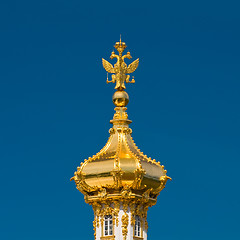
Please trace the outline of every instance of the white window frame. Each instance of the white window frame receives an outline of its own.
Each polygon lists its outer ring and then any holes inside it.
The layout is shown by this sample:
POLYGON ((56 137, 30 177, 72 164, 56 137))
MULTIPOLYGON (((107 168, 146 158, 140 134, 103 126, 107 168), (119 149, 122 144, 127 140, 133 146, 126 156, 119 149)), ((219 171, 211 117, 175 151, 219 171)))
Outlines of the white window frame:
POLYGON ((104 218, 104 228, 103 230, 104 236, 112 236, 113 234, 113 220, 112 215, 105 215, 104 218))
POLYGON ((141 237, 141 221, 140 216, 136 215, 135 218, 135 225, 134 232, 134 236, 139 237, 141 237))

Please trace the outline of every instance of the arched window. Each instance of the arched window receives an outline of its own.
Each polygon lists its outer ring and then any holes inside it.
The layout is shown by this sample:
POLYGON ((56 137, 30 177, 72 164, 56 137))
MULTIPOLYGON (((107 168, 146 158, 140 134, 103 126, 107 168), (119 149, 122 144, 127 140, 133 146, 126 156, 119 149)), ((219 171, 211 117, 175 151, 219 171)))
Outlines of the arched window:
POLYGON ((106 215, 104 218, 104 236, 109 236, 113 235, 113 226, 112 215, 106 215))
POLYGON ((137 237, 141 237, 141 230, 140 232, 141 228, 141 223, 140 218, 137 214, 135 217, 135 228, 134 235, 137 237))

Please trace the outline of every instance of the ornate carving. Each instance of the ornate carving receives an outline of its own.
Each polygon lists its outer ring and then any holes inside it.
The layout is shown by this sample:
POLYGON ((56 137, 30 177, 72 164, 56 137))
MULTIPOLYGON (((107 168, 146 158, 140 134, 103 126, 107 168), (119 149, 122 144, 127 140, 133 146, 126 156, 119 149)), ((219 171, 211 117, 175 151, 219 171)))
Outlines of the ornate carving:
POLYGON ((107 196, 107 192, 106 188, 100 188, 98 192, 98 197, 103 200, 104 198, 105 200, 107 196))
POLYGON ((142 207, 143 206, 139 204, 139 205, 136 206, 135 211, 136 216, 137 215, 142 216, 142 210, 141 212, 142 207))
POLYGON ((131 189, 129 185, 128 185, 124 186, 124 187, 121 192, 121 196, 124 198, 129 199, 127 198, 131 198, 132 194, 132 193, 131 189))
POLYGON ((165 185, 168 179, 173 180, 171 178, 165 175, 166 176, 161 176, 160 179, 160 183, 159 187, 154 190, 152 190, 152 193, 155 194, 159 194, 162 190, 163 189, 165 188, 165 185))
POLYGON ((126 47, 127 47, 125 43, 121 41, 121 38, 120 41, 115 44, 115 47, 119 53, 119 55, 116 55, 114 51, 112 53, 110 57, 111 59, 116 58, 117 58, 117 63, 113 65, 104 59, 102 59, 102 62, 103 66, 108 73, 112 73, 112 79, 110 82, 107 78, 107 83, 113 82, 111 83, 116 83, 115 89, 120 90, 120 91, 125 89, 126 88, 124 83, 133 83, 135 82, 134 77, 130 82, 130 75, 126 74, 133 73, 137 68, 139 63, 139 59, 137 59, 127 66, 127 65, 124 61, 125 58, 131 59, 132 58, 129 51, 127 54, 123 56, 122 54, 126 47))
POLYGON ((114 134, 115 133, 115 129, 114 128, 110 128, 109 130, 109 134, 114 134))
POLYGON ((122 215, 122 229, 123 239, 126 240, 127 235, 128 233, 128 229, 129 217, 127 213, 124 213, 123 217, 122 215))
MULTIPOLYGON (((115 189, 119 189, 122 185, 122 178, 123 172, 119 167, 115 167, 111 173, 113 177, 114 181, 114 187, 115 189)), ((117 162, 116 166, 118 164, 117 162)))
POLYGON ((153 188, 147 190, 142 194, 143 198, 144 203, 145 202, 149 202, 150 192, 151 194, 152 189, 153 188))
POLYGON ((129 202, 128 201, 124 201, 123 204, 123 209, 125 213, 128 211, 129 206, 129 202))
POLYGON ((96 220, 95 224, 96 222, 96 227, 99 227, 99 220, 101 209, 102 208, 101 204, 100 204, 96 202, 92 204, 93 209, 94 213, 94 219, 96 220))
MULTIPOLYGON (((128 109, 125 107, 117 107, 114 109, 116 112, 113 117, 114 120, 126 120, 128 119, 128 115, 126 111, 128 109)), ((122 131, 122 128, 119 130, 122 131)))
POLYGON ((143 215, 142 215, 144 219, 145 228, 146 232, 148 230, 148 226, 147 217, 148 205, 145 205, 143 208, 143 215))
POLYGON ((78 171, 75 172, 73 177, 69 180, 74 180, 76 184, 76 188, 81 192, 84 194, 86 194, 88 192, 94 191, 98 189, 96 187, 92 187, 87 184, 86 185, 85 179, 85 175, 82 171, 82 168, 80 167, 78 167, 78 171))
POLYGON ((134 226, 135 224, 135 219, 136 205, 133 201, 130 205, 131 217, 131 225, 134 226))
POLYGON ((102 228, 103 227, 104 221, 104 216, 105 216, 102 212, 100 215, 100 220, 102 228))
POLYGON ((147 186, 145 186, 141 188, 141 185, 143 177, 146 173, 146 171, 144 169, 140 168, 139 168, 134 171, 135 177, 135 179, 132 186, 134 189, 142 189, 146 187, 147 186))

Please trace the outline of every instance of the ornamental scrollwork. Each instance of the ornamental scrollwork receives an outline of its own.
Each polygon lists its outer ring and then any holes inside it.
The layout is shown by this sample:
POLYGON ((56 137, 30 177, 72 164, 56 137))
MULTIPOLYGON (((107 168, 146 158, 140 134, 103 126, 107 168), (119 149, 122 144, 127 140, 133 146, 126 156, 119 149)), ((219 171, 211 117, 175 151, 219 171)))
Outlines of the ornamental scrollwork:
POLYGON ((133 201, 130 205, 131 217, 131 225, 134 226, 135 224, 135 219, 136 205, 133 201))
POLYGON ((120 168, 116 167, 116 169, 115 167, 111 173, 113 177, 114 183, 114 187, 115 189, 119 189, 122 185, 122 178, 123 172, 120 168))
POLYGON ((114 210, 113 210, 116 221, 116 225, 118 228, 119 221, 118 214, 119 216, 120 206, 120 202, 116 201, 114 203, 114 210))
POLYGON ((126 199, 131 198, 132 194, 132 190, 131 190, 130 186, 126 185, 126 187, 125 185, 121 192, 121 196, 125 199, 126 197, 126 199))
POLYGON ((149 202, 150 194, 152 192, 152 188, 151 188, 147 190, 142 194, 143 200, 145 202, 149 202))
POLYGON ((132 185, 133 188, 136 189, 144 189, 146 186, 141 187, 142 180, 144 175, 146 174, 146 171, 144 169, 140 168, 139 168, 134 171, 135 177, 134 181, 132 185))
POLYGON ((154 190, 152 190, 152 193, 155 194, 159 194, 165 187, 166 183, 168 179, 173 180, 171 178, 165 175, 163 176, 161 176, 160 179, 160 183, 159 187, 154 190))
POLYGON ((103 200, 104 198, 105 200, 107 196, 107 192, 106 188, 100 188, 98 192, 98 197, 103 200))
POLYGON ((129 217, 127 213, 124 213, 122 217, 122 229, 123 239, 126 240, 128 232, 128 229, 129 217))

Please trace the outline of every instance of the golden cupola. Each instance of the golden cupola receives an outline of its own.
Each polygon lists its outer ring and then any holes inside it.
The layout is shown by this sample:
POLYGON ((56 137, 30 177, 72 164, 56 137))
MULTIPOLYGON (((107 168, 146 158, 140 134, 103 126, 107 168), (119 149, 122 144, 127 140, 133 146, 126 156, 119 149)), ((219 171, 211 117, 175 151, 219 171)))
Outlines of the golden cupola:
MULTIPOLYGON (((129 101, 129 97, 125 90, 125 83, 135 83, 134 78, 130 81, 130 73, 134 72, 137 68, 139 63, 139 58, 127 66, 124 60, 126 58, 131 59, 130 51, 123 55, 126 45, 121 40, 114 45, 120 55, 118 55, 112 52, 110 59, 117 58, 117 62, 113 65, 104 59, 102 59, 103 66, 107 72, 112 74, 112 79, 107 81, 107 83, 116 83, 116 91, 112 98, 115 108, 115 114, 110 122, 113 126, 109 131, 110 136, 105 146, 95 155, 85 160, 77 170, 72 178, 75 182, 78 190, 83 193, 85 197, 85 201, 93 206, 95 214, 95 238, 104 239, 104 226, 103 231, 97 234, 97 222, 100 217, 109 216, 111 212, 117 224, 118 213, 119 212, 122 206, 126 219, 128 211, 132 219, 130 225, 135 223, 135 218, 137 210, 141 212, 139 220, 141 216, 146 218, 146 211, 143 213, 146 208, 155 204, 160 191, 164 188, 166 183, 169 178, 166 174, 167 172, 161 164, 154 159, 149 158, 140 151, 132 139, 132 129, 128 127, 132 121, 128 119, 127 110, 126 106, 129 101)), ((122 230, 123 239, 132 239, 134 238, 134 234, 129 238, 128 234, 130 230, 126 224, 125 231, 122 230)), ((114 233, 111 238, 110 235, 105 236, 107 239, 119 239, 114 233)), ((104 219, 100 221, 104 225, 104 219)), ((122 221, 122 229, 124 224, 122 221)))

